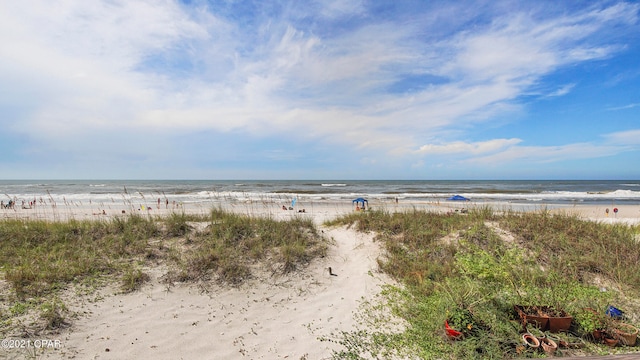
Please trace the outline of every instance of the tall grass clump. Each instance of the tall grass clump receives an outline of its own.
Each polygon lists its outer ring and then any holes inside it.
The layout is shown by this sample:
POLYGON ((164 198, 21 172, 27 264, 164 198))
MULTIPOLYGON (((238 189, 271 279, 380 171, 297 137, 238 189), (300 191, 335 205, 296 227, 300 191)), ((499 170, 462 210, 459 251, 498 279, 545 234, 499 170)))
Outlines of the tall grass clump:
POLYGON ((562 277, 579 278, 596 275, 613 281, 628 288, 640 289, 640 248, 636 237, 637 228, 621 225, 613 225, 581 220, 575 216, 563 214, 553 215, 546 212, 516 214, 511 213, 503 217, 500 221, 501 226, 518 235, 521 240, 520 245, 534 254, 536 262, 553 269, 562 277))
POLYGON ((192 248, 185 254, 183 275, 187 279, 199 279, 214 275, 223 282, 237 284, 251 275, 251 268, 263 259, 273 273, 287 273, 305 265, 315 257, 325 255, 328 247, 326 242, 310 219, 297 218, 286 221, 278 221, 270 218, 254 217, 226 212, 215 208, 211 213, 206 231, 195 235, 192 239, 192 248))
POLYGON ((146 247, 148 239, 159 234, 153 222, 138 216, 132 216, 125 218, 116 218, 110 222, 83 221, 51 222, 32 220, 7 220, 0 222, 0 236, 3 240, 0 244, 0 263, 3 267, 5 280, 13 287, 19 297, 42 295, 65 286, 65 283, 84 277, 111 273, 117 270, 122 260, 142 253, 146 247))
MULTIPOLYGON (((522 346, 521 334, 524 329, 514 310, 514 305, 545 305, 578 315, 586 308, 603 310, 613 302, 622 306, 636 323, 640 321, 636 313, 640 311, 638 287, 640 247, 638 243, 638 227, 599 224, 564 215, 554 215, 547 211, 497 214, 488 208, 480 208, 465 214, 449 214, 415 211, 396 213, 375 212, 350 214, 332 221, 333 225, 346 225, 361 231, 376 232, 375 239, 382 244, 384 252, 379 261, 380 268, 399 281, 403 287, 388 287, 383 293, 392 312, 407 323, 404 331, 391 335, 381 329, 356 336, 352 333, 341 335, 336 341, 346 347, 335 354, 334 358, 375 358, 382 350, 427 359, 500 359, 540 357, 544 354, 522 346), (443 325, 446 319, 464 324, 464 340, 452 341, 445 336, 443 325)), ((574 324, 570 333, 562 334, 566 339, 585 344, 574 324)), ((600 352, 595 344, 581 348, 580 354, 600 352)))
POLYGON ((140 269, 127 268, 124 273, 121 280, 121 287, 122 291, 126 293, 133 292, 141 288, 143 284, 150 280, 150 276, 144 272, 140 269))
POLYGON ((208 220, 206 217, 199 215, 194 215, 182 213, 173 212, 169 216, 159 219, 164 225, 164 233, 168 236, 177 237, 184 236, 191 232, 193 229, 192 225, 188 224, 191 222, 200 222, 208 220))

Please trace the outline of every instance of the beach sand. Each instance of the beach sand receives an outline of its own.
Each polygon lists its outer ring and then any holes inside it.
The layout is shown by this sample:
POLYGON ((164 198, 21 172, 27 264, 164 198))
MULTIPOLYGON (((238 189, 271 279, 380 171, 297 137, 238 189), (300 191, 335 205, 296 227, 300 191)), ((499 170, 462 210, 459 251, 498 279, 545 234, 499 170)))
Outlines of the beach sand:
MULTIPOLYGON (((120 294, 109 286, 87 296, 73 296, 65 301, 70 310, 78 315, 71 327, 49 338, 60 340, 61 348, 41 350, 38 354, 45 359, 127 359, 131 358, 184 359, 204 358, 215 359, 327 359, 339 345, 318 339, 337 335, 342 331, 352 331, 359 327, 358 315, 365 303, 375 302, 383 284, 394 284, 389 277, 379 272, 376 261, 381 251, 372 234, 363 234, 344 227, 329 227, 322 225, 325 220, 354 211, 351 203, 302 203, 294 210, 282 210, 280 204, 254 203, 224 204, 223 208, 240 213, 284 219, 300 216, 312 218, 326 236, 334 241, 326 257, 314 260, 307 268, 286 276, 274 277, 269 274, 259 274, 238 288, 221 286, 214 283, 165 285, 160 279, 167 269, 157 268, 146 269, 153 279, 140 290, 129 294, 120 294), (329 266, 337 276, 329 275, 329 266)), ((122 216, 119 208, 107 208, 102 216, 100 209, 74 206, 69 208, 3 210, 0 215, 7 218, 62 220, 67 219, 107 219, 114 216, 122 216)), ((576 206, 554 207, 549 211, 575 214, 589 220, 611 223, 639 224, 640 206, 619 206, 618 214, 606 213, 604 206, 576 206)), ((471 203, 388 203, 370 204, 388 211, 431 210, 447 212, 460 212, 478 205, 471 203)), ((154 215, 166 215, 174 211, 207 214, 212 204, 184 205, 177 209, 154 209, 148 212, 154 215)), ((494 204, 494 208, 502 210, 512 209, 509 204, 494 204)), ((128 208, 128 212, 142 210, 128 208)))
POLYGON ((164 359, 237 359, 246 357, 252 359, 319 359, 330 358, 332 349, 338 348, 331 342, 320 342, 318 337, 355 329, 354 312, 366 301, 373 301, 383 283, 391 283, 390 279, 376 270, 376 261, 379 251, 371 236, 338 228, 324 230, 326 235, 335 240, 328 256, 313 262, 308 268, 288 276, 272 277, 268 274, 260 275, 237 288, 214 285, 177 284, 169 288, 158 279, 163 271, 156 270, 154 279, 139 291, 130 294, 110 295, 98 302, 73 304, 75 311, 89 312, 74 322, 73 328, 60 334, 63 347, 60 351, 44 351, 44 358, 121 359, 145 358, 164 359), (329 265, 337 276, 329 275, 329 265))
MULTIPOLYGON (((252 216, 266 216, 276 219, 286 219, 298 216, 311 217, 317 225, 329 219, 354 211, 354 205, 348 201, 318 201, 298 202, 293 210, 282 210, 283 204, 287 209, 289 205, 271 201, 242 202, 231 199, 220 199, 215 201, 180 204, 157 205, 154 201, 133 204, 124 202, 98 204, 74 203, 38 205, 27 210, 17 206, 13 209, 0 209, 0 217, 5 219, 64 220, 106 219, 135 213, 147 216, 165 216, 174 213, 181 213, 207 215, 212 208, 220 208, 225 210, 252 216)), ((405 200, 397 202, 391 200, 369 201, 368 208, 373 209, 382 209, 390 212, 418 210, 444 212, 453 212, 489 206, 496 211, 546 211, 575 215, 586 220, 614 223, 640 224, 640 204, 628 205, 567 205, 536 203, 430 201, 417 201, 405 200)))

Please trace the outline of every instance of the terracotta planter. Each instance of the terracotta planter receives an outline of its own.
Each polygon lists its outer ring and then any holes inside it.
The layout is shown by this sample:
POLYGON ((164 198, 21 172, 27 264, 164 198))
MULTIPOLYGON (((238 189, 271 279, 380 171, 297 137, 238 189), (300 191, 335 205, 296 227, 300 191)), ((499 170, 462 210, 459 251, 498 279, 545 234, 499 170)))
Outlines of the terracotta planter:
POLYGON ((522 339, 523 339, 525 345, 532 348, 538 348, 540 345, 540 340, 539 340, 533 335, 529 333, 526 333, 522 335, 522 339))
POLYGON ((570 328, 573 317, 565 314, 565 316, 559 317, 549 317, 549 331, 553 333, 557 333, 562 331, 566 331, 570 328))
POLYGON ((592 336, 594 340, 598 340, 598 341, 603 339, 604 335, 602 330, 597 330, 599 329, 592 331, 592 336))
POLYGON ((565 347, 567 347, 569 343, 558 336, 553 334, 549 334, 545 336, 557 344, 558 348, 565 347))
POLYGON ((615 330, 617 337, 623 345, 630 346, 635 346, 637 340, 638 330, 637 328, 631 325, 624 323, 619 323, 619 329, 615 330))
POLYGON ((547 337, 540 339, 540 344, 546 354, 550 355, 554 354, 558 347, 557 343, 551 339, 547 337))
POLYGON ((524 324, 530 324, 538 328, 543 331, 547 330, 549 322, 549 317, 541 313, 541 311, 536 307, 514 305, 514 308, 518 314, 524 324))
POLYGON ((604 344, 608 346, 613 347, 617 346, 619 342, 619 339, 606 338, 605 336, 604 340, 604 344))
POLYGON ((546 306, 526 306, 514 305, 514 308, 522 320, 523 324, 530 324, 535 326, 544 331, 548 330, 554 333, 563 331, 567 331, 570 327, 573 317, 560 310, 560 316, 550 316, 549 313, 555 313, 557 312, 546 306))

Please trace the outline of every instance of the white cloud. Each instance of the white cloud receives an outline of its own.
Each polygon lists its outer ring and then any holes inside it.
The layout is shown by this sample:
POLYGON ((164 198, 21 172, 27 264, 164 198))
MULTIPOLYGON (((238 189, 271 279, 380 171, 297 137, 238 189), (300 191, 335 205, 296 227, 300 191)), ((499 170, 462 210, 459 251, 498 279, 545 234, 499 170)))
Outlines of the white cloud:
POLYGON ((82 130, 93 131, 95 125, 110 127, 126 126, 135 121, 136 112, 141 108, 153 106, 159 95, 157 88, 162 88, 162 79, 156 75, 137 71, 140 64, 157 53, 167 51, 185 38, 202 37, 207 34, 198 25, 187 18, 173 2, 88 2, 80 1, 50 2, 46 1, 27 4, 11 2, 0 5, 0 32, 3 42, 9 46, 0 47, 0 56, 4 59, 0 68, 0 76, 6 76, 4 71, 19 71, 18 77, 32 79, 25 92, 36 90, 43 93, 43 100, 34 111, 31 117, 16 125, 17 128, 43 131, 47 137, 70 135, 82 130), (22 19, 19 24, 11 19, 22 19))
POLYGON ((610 156, 618 153, 622 150, 618 146, 597 145, 586 143, 571 144, 555 146, 516 146, 500 152, 486 156, 474 157, 464 160, 464 162, 476 164, 484 164, 489 165, 522 163, 531 164, 539 164, 582 159, 596 158, 610 156))
POLYGON ((603 135, 607 143, 602 144, 586 143, 575 143, 553 146, 534 146, 520 145, 523 141, 519 139, 495 139, 482 142, 471 143, 458 141, 440 145, 430 144, 421 146, 417 153, 424 155, 437 155, 441 158, 445 157, 461 159, 458 155, 463 155, 462 163, 479 165, 514 164, 539 164, 584 159, 607 157, 631 150, 631 146, 640 145, 640 130, 635 129, 603 135))
POLYGON ((622 105, 624 106, 611 107, 606 110, 613 111, 623 110, 635 108, 640 106, 640 103, 630 103, 632 104, 622 105))
POLYGON ((575 84, 567 84, 552 92, 546 95, 548 97, 554 97, 563 96, 569 93, 575 86, 575 84))
POLYGON ((622 131, 608 134, 604 135, 605 138, 609 144, 621 146, 628 145, 640 145, 640 129, 631 129, 633 130, 622 131))
POLYGON ((357 15, 364 13, 365 11, 364 5, 362 0, 331 0, 329 1, 320 1, 318 5, 321 5, 321 14, 326 17, 333 18, 342 16, 357 15))
POLYGON ((442 145, 436 145, 432 144, 424 145, 419 148, 418 153, 425 154, 466 154, 475 156, 504 150, 512 147, 520 143, 523 140, 517 139, 496 139, 487 141, 470 143, 459 141, 457 141, 442 145))
MULTIPOLYGON (((612 11, 620 15, 638 8, 634 6, 623 7, 617 6, 609 12, 592 11, 582 14, 539 20, 523 13, 496 19, 487 29, 480 31, 467 31, 459 33, 454 39, 453 46, 448 52, 454 51, 454 58, 442 68, 444 72, 460 78, 469 83, 488 81, 519 84, 527 86, 543 75, 562 65, 605 57, 617 50, 617 47, 592 43, 584 40, 608 25, 612 11)), ((441 46, 449 49, 448 41, 441 46)))

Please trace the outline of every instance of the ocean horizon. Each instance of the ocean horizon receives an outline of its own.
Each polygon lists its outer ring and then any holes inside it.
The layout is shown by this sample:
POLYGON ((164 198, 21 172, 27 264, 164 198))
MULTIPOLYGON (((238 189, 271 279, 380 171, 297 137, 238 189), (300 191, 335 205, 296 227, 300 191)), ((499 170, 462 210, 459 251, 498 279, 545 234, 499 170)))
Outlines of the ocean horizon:
POLYGON ((0 197, 6 202, 11 199, 17 202, 38 200, 51 202, 104 203, 126 200, 153 202, 157 199, 193 203, 232 201, 263 201, 286 202, 296 199, 300 201, 346 201, 358 197, 364 197, 372 201, 445 201, 453 195, 461 195, 477 203, 490 202, 525 204, 640 204, 640 180, 634 180, 76 180, 0 180, 0 197))

